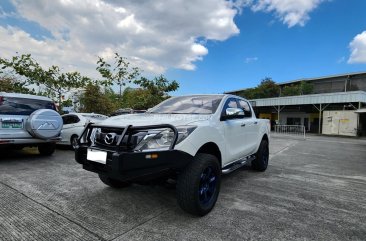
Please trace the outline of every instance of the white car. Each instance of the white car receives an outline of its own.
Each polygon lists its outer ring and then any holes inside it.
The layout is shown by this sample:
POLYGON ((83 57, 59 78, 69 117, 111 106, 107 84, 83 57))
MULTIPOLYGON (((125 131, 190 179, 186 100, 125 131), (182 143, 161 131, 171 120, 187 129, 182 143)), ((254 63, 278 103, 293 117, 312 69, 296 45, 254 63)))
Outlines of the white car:
POLYGON ((108 118, 107 116, 99 114, 89 113, 70 113, 72 114, 68 114, 62 115, 63 124, 63 128, 61 132, 61 141, 57 144, 65 145, 69 145, 73 148, 75 148, 77 144, 77 139, 79 138, 83 131, 86 125, 91 122, 93 123, 97 123, 108 118))
POLYGON ((267 167, 269 158, 269 141, 270 125, 268 120, 257 119, 249 102, 241 97, 230 95, 190 95, 170 98, 143 114, 134 114, 112 117, 97 124, 89 124, 83 133, 76 148, 75 158, 86 170, 98 173, 101 181, 107 185, 116 188, 123 187, 131 183, 143 183, 149 180, 175 179, 177 183, 177 200, 182 209, 192 214, 202 216, 208 213, 215 205, 220 189, 221 174, 227 174, 239 168, 249 162, 256 171, 265 171, 267 167))
POLYGON ((62 120, 53 101, 47 97, 25 94, 0 92, 0 149, 16 148, 21 149, 24 147, 37 147, 41 155, 52 155, 55 150, 55 143, 60 140, 60 132, 62 128, 62 120))

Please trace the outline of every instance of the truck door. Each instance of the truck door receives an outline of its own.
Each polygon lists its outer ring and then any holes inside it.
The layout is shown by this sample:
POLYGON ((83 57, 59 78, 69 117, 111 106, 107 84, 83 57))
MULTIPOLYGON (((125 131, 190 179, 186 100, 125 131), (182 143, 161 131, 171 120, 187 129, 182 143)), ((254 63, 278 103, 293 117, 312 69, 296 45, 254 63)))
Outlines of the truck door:
MULTIPOLYGON (((226 149, 227 157, 228 155, 227 161, 230 162, 238 159, 242 157, 242 155, 244 148, 244 139, 243 141, 244 134, 243 121, 242 117, 237 119, 230 119, 221 121, 224 131, 226 149)), ((222 110, 222 114, 225 113, 227 108, 239 108, 238 101, 234 98, 230 98, 226 100, 226 101, 222 110)))
POLYGON ((238 102, 239 108, 243 109, 244 113, 244 117, 242 120, 242 127, 244 131, 242 131, 242 135, 243 149, 242 156, 245 156, 254 153, 258 143, 259 133, 259 125, 258 121, 255 116, 255 115, 252 111, 248 102, 244 100, 238 98, 238 102))

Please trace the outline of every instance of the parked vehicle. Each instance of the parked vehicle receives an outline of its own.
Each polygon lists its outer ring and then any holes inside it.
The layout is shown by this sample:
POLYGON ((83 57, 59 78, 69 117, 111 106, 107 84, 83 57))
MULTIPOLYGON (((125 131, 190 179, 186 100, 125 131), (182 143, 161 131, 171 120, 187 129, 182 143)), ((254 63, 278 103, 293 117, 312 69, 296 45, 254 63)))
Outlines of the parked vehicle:
POLYGON ((124 187, 132 183, 139 183, 149 180, 176 179, 177 200, 182 209, 192 214, 202 216, 211 211, 215 204, 220 190, 221 175, 229 173, 248 163, 257 171, 265 171, 268 165, 269 153, 269 141, 270 125, 268 120, 257 119, 249 102, 241 97, 230 95, 194 95, 170 98, 143 114, 136 114, 112 117, 97 124, 88 124, 79 140, 75 155, 76 160, 86 170, 98 173, 101 181, 107 185, 116 188, 124 187))
POLYGON ((56 111, 56 107, 54 103, 51 99, 45 97, 32 95, 0 92, 0 147, 7 148, 7 147, 20 149, 27 146, 37 146, 41 155, 51 155, 55 150, 55 143, 61 139, 60 134, 62 127, 62 118, 56 111))
POLYGON ((63 124, 63 128, 61 132, 61 136, 62 140, 57 144, 65 145, 69 145, 74 149, 77 145, 77 139, 79 138, 83 131, 86 125, 91 122, 93 123, 97 123, 108 118, 107 116, 101 114, 89 113, 71 113, 73 114, 68 114, 62 115, 63 124))
POLYGON ((129 108, 121 108, 123 109, 119 109, 111 114, 111 116, 123 115, 128 114, 144 113, 147 111, 145 110, 136 110, 129 108))

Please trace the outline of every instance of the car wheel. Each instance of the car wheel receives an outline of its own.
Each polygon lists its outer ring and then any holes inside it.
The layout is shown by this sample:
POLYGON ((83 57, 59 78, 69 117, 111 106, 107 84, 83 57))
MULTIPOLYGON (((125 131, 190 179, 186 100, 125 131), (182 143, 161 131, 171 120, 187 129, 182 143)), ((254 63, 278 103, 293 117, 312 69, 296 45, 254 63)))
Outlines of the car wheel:
POLYGON ((38 146, 38 150, 41 155, 45 156, 49 156, 53 154, 55 150, 56 146, 55 143, 47 143, 45 144, 41 144, 38 146))
POLYGON ((266 170, 268 166, 269 156, 269 148, 268 141, 266 140, 262 140, 260 144, 259 148, 256 154, 256 159, 252 161, 252 168, 257 171, 264 171, 266 170))
POLYGON ((219 163, 215 156, 208 154, 197 154, 194 159, 183 171, 178 177, 176 191, 178 203, 183 210, 194 215, 203 216, 210 212, 213 208, 217 200, 220 188, 221 174, 219 163))
POLYGON ((75 150, 78 145, 78 136, 76 135, 72 135, 72 137, 70 139, 70 143, 73 150, 75 150))
POLYGON ((113 188, 121 188, 126 187, 132 184, 129 184, 131 183, 121 181, 114 179, 102 174, 99 174, 99 177, 102 182, 107 185, 113 188))

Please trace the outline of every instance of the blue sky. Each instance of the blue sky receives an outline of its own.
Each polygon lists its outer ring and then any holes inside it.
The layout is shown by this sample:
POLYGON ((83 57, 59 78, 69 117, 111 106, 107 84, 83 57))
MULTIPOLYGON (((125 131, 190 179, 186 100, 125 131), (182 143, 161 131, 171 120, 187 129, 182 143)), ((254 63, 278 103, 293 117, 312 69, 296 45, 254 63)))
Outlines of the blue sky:
POLYGON ((146 1, 142 4, 136 4, 136 1, 123 1, 118 4, 112 1, 97 0, 81 3, 64 0, 56 1, 39 0, 35 1, 17 1, 2 0, 0 4, 0 56, 8 58, 18 52, 23 53, 30 52, 42 65, 57 64, 66 71, 76 70, 96 78, 95 68, 96 56, 102 56, 109 60, 115 51, 129 58, 132 63, 144 69, 144 74, 150 76, 162 73, 170 79, 178 80, 181 86, 177 94, 200 93, 221 93, 226 91, 255 86, 265 77, 272 77, 277 83, 302 78, 315 77, 366 70, 366 1, 362 0, 282 0, 247 0, 227 1, 221 0, 181 1, 170 2, 162 1, 146 1))

